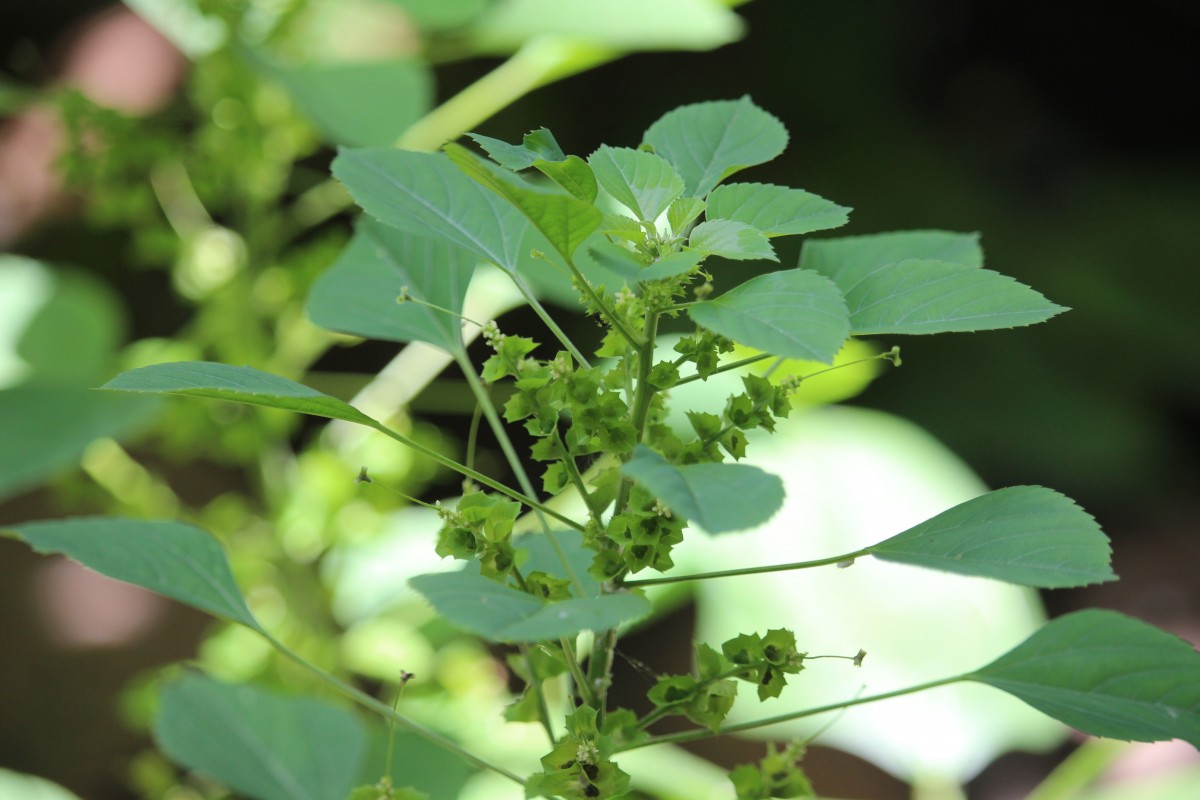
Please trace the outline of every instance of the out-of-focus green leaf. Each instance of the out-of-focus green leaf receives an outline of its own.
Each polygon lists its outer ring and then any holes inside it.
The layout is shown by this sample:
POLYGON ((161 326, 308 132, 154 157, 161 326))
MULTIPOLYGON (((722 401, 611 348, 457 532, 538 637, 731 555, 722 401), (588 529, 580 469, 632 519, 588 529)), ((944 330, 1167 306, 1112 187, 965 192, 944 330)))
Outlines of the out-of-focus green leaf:
POLYGON ((409 583, 427 599, 439 614, 455 625, 491 641, 506 642, 534 642, 574 635, 584 630, 603 631, 650 612, 649 602, 635 594, 611 594, 589 598, 579 598, 549 603, 486 578, 465 572, 456 572, 416 576, 409 583))
POLYGON ((709 220, 726 219, 744 223, 762 231, 767 237, 804 234, 815 231, 839 227, 847 222, 849 209, 803 190, 769 184, 753 183, 736 183, 720 186, 713 190, 707 200, 706 216, 709 220))
POLYGON ((702 302, 690 307, 687 312, 696 323, 737 342, 775 355, 830 363, 850 333, 848 317, 844 301, 836 286, 819 274, 802 270, 786 270, 759 276, 712 300, 702 302))
POLYGON ((979 235, 935 230, 915 230, 806 241, 801 252, 799 267, 818 271, 830 277, 840 286, 853 286, 880 267, 910 259, 942 261, 969 267, 983 266, 983 253, 979 243, 979 235))
POLYGON ((668 278, 688 272, 698 265, 703 258, 702 254, 696 251, 681 251, 666 255, 640 272, 638 276, 640 280, 651 280, 668 278))
POLYGON ((476 49, 494 52, 510 52, 536 36, 556 35, 618 50, 711 49, 740 38, 743 26, 739 17, 723 5, 709 0, 655 0, 651 3, 635 0, 496 0, 475 22, 470 31, 471 42, 476 49))
POLYGON ((764 260, 779 261, 765 234, 761 231, 747 224, 723 219, 715 219, 701 223, 693 229, 688 244, 689 248, 705 256, 714 255, 733 260, 764 260))
POLYGON ((653 450, 639 445, 632 458, 621 467, 621 473, 643 484, 646 489, 666 503, 672 513, 695 523, 706 531, 714 534, 750 528, 767 521, 781 507, 784 497, 782 482, 778 477, 751 465, 726 463, 673 465, 653 450), (736 496, 737 502, 729 501, 736 496))
POLYGON ((307 66, 295 68, 283 67, 261 56, 251 55, 249 60, 261 73, 284 86, 301 110, 332 143, 366 147, 391 145, 401 133, 428 111, 433 97, 432 75, 426 65, 409 60, 307 66))
POLYGON ((461 319, 441 309, 460 314, 476 261, 473 255, 440 241, 412 237, 369 218, 359 223, 354 237, 334 265, 315 282, 307 300, 310 319, 323 327, 368 338, 402 342, 424 341, 454 353, 462 348, 461 319), (397 303, 402 290, 413 300, 397 303))
POLYGON ((166 686, 162 693, 161 708, 154 724, 154 735, 161 749, 177 763, 211 776, 238 792, 259 800, 344 800, 354 785, 366 751, 365 733, 356 717, 348 711, 307 698, 290 698, 247 685, 229 685, 191 674, 166 686))
POLYGON ((684 187, 682 179, 665 159, 648 152, 626 148, 616 148, 605 145, 598 148, 587 160, 601 186, 615 199, 630 209, 641 220, 649 223, 655 221, 683 191, 684 187))
POLYGON ((684 180, 688 196, 704 196, 726 177, 744 168, 769 161, 783 152, 788 140, 787 130, 777 118, 753 104, 747 96, 735 101, 715 101, 684 106, 669 112, 653 124, 645 133, 645 142, 674 166, 684 180))
POLYGON ((210 16, 202 11, 195 0, 124 0, 125 4, 154 27, 191 59, 196 59, 212 53, 224 43, 228 35, 228 29, 224 22, 216 16, 210 16))
POLYGON ((1200 748, 1200 654, 1188 643, 1171 634, 1115 612, 1094 609, 1071 613, 1047 624, 1022 643, 987 666, 964 677, 1012 694, 1040 711, 1088 734, 1124 740, 1159 741, 1180 738, 1200 748))
POLYGON ((352 422, 379 429, 379 423, 346 403, 289 380, 251 368, 210 362, 178 362, 147 366, 123 373, 100 388, 118 391, 192 396, 288 410, 311 415, 352 422))
POLYGON ((53 782, 31 775, 23 774, 0 768, 0 796, 9 800, 79 800, 78 796, 53 782))
POLYGON ((986 577, 1038 588, 1068 588, 1115 580, 1110 563, 1111 550, 1107 539, 1093 518, 1065 496, 1044 487, 1024 486, 999 489, 961 504, 870 548, 872 555, 885 560, 963 574, 986 577))
POLYGON ((428 31, 437 31, 463 26, 480 14, 488 4, 490 0, 390 0, 402 8, 420 29, 428 31))
MULTIPOLYGON (((394 787, 413 787, 433 798, 455 798, 474 770, 466 761, 416 734, 403 730, 395 730, 392 750, 391 775, 394 787)), ((367 743, 368 751, 357 780, 364 784, 375 784, 384 775, 387 759, 388 732, 382 724, 368 727, 367 743)))
MULTIPOLYGON (((561 579, 570 580, 571 576, 565 570, 547 536, 540 533, 525 534, 513 542, 519 553, 523 551, 527 560, 518 563, 524 574, 540 571, 561 579)), ((575 573, 584 586, 584 597, 594 597, 600 595, 600 583, 589 572, 595 553, 584 545, 581 532, 572 530, 554 531, 555 541, 565 554, 575 573)))
POLYGON ((216 539, 205 531, 185 523, 114 518, 75 518, 71 519, 23 523, 7 529, 38 552, 63 554, 106 576, 146 588, 199 609, 259 630, 259 625, 250 612, 234 580, 224 553, 216 539))

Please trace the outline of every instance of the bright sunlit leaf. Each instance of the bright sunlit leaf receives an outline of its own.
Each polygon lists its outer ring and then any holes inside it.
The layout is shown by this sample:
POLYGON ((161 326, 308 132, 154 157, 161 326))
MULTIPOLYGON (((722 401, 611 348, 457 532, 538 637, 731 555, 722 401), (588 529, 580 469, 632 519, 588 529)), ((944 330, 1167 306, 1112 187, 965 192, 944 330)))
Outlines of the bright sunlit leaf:
POLYGON ((803 234, 842 226, 847 222, 850 209, 803 190, 769 184, 753 183, 735 183, 716 187, 708 197, 706 215, 709 220, 726 219, 744 223, 760 230, 768 237, 803 234))

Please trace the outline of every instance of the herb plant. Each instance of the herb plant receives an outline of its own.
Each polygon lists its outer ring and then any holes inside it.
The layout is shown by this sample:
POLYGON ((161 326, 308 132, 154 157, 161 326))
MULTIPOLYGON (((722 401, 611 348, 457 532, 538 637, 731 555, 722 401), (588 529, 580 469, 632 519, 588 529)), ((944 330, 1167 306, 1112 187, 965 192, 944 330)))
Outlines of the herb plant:
MULTIPOLYGON (((251 614, 215 538, 181 522, 94 518, 19 524, 13 532, 40 552, 61 552, 107 575, 143 586, 247 627, 322 680, 394 725, 523 786, 526 797, 615 798, 631 791, 622 752, 744 731, 958 682, 985 683, 1091 735, 1141 741, 1181 738, 1200 747, 1200 658, 1189 644, 1116 612, 1089 610, 1057 618, 1006 654, 973 671, 879 695, 841 698, 798 713, 770 716, 770 705, 814 658, 789 629, 749 630, 724 642, 697 642, 691 672, 656 676, 644 714, 609 702, 615 650, 625 628, 651 612, 645 586, 755 573, 841 567, 870 558, 1050 590, 1113 580, 1108 541, 1090 515, 1050 488, 1018 485, 984 494, 871 546, 811 561, 684 575, 673 572, 672 550, 687 537, 748 529, 767 521, 784 501, 781 479, 745 462, 755 436, 789 415, 791 393, 818 373, 782 374, 794 359, 840 368, 839 353, 851 337, 892 337, 1001 329, 1040 323, 1066 310, 1025 285, 984 267, 977 237, 935 230, 806 241, 797 267, 778 269, 773 239, 837 228, 850 210, 800 189, 727 179, 782 154, 788 134, 778 120, 745 98, 679 107, 650 126, 639 148, 602 146, 585 159, 565 153, 548 130, 533 131, 519 145, 473 135, 485 155, 455 143, 436 153, 388 149, 342 149, 332 173, 365 211, 349 244, 310 292, 309 316, 325 328, 367 338, 434 345, 459 366, 479 413, 505 457, 512 481, 454 459, 334 397, 252 368, 205 362, 168 363, 131 370, 106 383, 106 390, 201 397, 294 411, 368 427, 463 476, 463 496, 435 505, 442 526, 430 547, 462 568, 411 579, 442 619, 493 644, 523 686, 506 719, 540 724, 546 752, 532 775, 482 758, 388 704, 295 654, 251 614), (505 333, 495 322, 464 317, 466 291, 480 263, 500 268, 546 326, 542 341, 505 333), (686 409, 686 428, 667 419, 672 388, 761 361, 771 364, 719 407, 686 409), (599 328, 598 348, 572 340, 541 301, 574 299, 599 328), (755 722, 725 725, 740 682, 754 686, 765 715, 755 722), (738 262, 729 285, 716 287, 708 259, 738 262), (688 729, 664 734, 657 724, 668 715, 687 719, 688 729), (516 425, 534 441, 524 455, 509 435, 516 425), (660 328, 685 330, 671 348, 660 345, 660 328), (478 334, 489 350, 481 364, 467 346, 478 334), (772 262, 769 271, 751 271, 750 261, 772 262), (730 359, 736 345, 756 354, 730 359)), ((368 744, 354 717, 338 707, 263 695, 250 713, 222 684, 192 675, 168 686, 156 732, 166 753, 254 798, 416 798, 387 758, 378 784, 352 788, 368 744), (233 717, 259 749, 243 753, 222 746, 222 724, 233 717)), ((792 741, 729 774, 738 800, 814 796, 800 764, 805 743, 792 741)), ((888 342, 870 357, 900 365, 899 349, 888 342)), ((855 667, 869 657, 861 651, 843 655, 855 667)))

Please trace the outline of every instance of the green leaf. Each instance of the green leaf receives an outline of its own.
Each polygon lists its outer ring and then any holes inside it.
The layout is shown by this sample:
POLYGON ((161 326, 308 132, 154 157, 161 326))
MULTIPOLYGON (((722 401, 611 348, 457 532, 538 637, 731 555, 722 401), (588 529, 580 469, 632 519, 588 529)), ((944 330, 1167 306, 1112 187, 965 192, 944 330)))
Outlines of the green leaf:
POLYGON ((516 175, 503 173, 460 146, 449 143, 444 149, 447 155, 466 175, 495 192, 513 205, 537 228, 564 258, 570 260, 578 246, 601 224, 601 213, 593 206, 571 195, 532 186, 516 175))
POLYGON ((641 271, 638 276, 638 280, 651 280, 668 278, 683 274, 698 266, 703 258, 702 254, 696 251, 680 251, 662 257, 641 271))
MULTIPOLYGON (((515 547, 525 554, 525 560, 519 562, 522 572, 527 575, 533 572, 540 571, 561 579, 570 579, 547 535, 530 533, 514 541, 515 547)), ((584 544, 582 534, 573 530, 562 530, 553 534, 558 545, 565 554, 575 574, 583 585, 585 598, 600 596, 601 588, 600 583, 588 573, 596 553, 584 544)))
POLYGON ((764 232, 768 237, 804 234, 814 231, 839 227, 847 223, 849 209, 803 190, 768 184, 754 183, 736 183, 718 187, 712 191, 707 200, 706 219, 726 219, 750 225, 764 232))
POLYGON ((365 217, 358 225, 354 237, 335 263, 314 283, 308 298, 308 313, 313 322, 326 328, 367 338, 401 342, 424 341, 453 353, 462 349, 461 319, 440 309, 460 314, 476 261, 472 255, 438 240, 427 240, 407 235, 365 217), (397 299, 403 288, 413 300, 398 304, 397 299))
POLYGON ((631 210, 640 220, 650 223, 657 219, 684 190, 683 180, 670 164, 661 157, 648 152, 626 148, 615 148, 603 145, 589 157, 588 162, 601 186, 616 200, 631 210))
POLYGON ((1045 487, 1021 486, 997 490, 960 504, 908 530, 868 549, 879 559, 963 574, 986 577, 1039 588, 1061 588, 1083 586, 1117 579, 1111 570, 1109 541, 1093 518, 1069 499, 1045 487))
POLYGON ((593 53, 596 45, 619 50, 710 49, 738 39, 743 28, 740 18, 730 10, 710 0, 656 0, 649 4, 641 0, 527 0, 500 0, 492 3, 471 28, 471 48, 476 51, 510 52, 536 37, 557 37, 586 46, 584 52, 593 53))
POLYGON ((644 265, 637 255, 630 250, 610 240, 603 234, 597 233, 590 236, 577 254, 575 259, 578 269, 594 283, 615 283, 619 286, 621 281, 634 284, 641 276, 644 265), (610 273, 617 281, 609 281, 604 279, 604 272, 610 273))
POLYGON ((783 152, 788 140, 787 130, 777 118, 753 104, 747 96, 738 100, 708 102, 684 106, 669 112, 652 125, 645 133, 645 142, 674 166, 685 182, 686 193, 691 196, 706 196, 721 180, 742 169, 769 161, 783 152))
POLYGON ((588 164, 581 158, 571 155, 560 161, 536 160, 533 166, 579 200, 589 204, 593 204, 598 195, 598 186, 596 178, 588 164))
POLYGON ((718 219, 704 222, 695 227, 692 232, 688 244, 689 248, 706 256, 715 255, 733 260, 750 260, 765 259, 778 262, 777 257, 765 234, 761 231, 744 223, 718 219))
POLYGON ((882 233, 869 235, 806 241, 801 252, 799 267, 818 271, 830 277, 840 286, 853 286, 880 267, 910 259, 942 261, 970 267, 983 266, 983 253, 979 243, 979 235, 933 230, 920 230, 882 233))
POLYGON ((257 55, 248 57, 252 65, 267 77, 283 85, 300 109, 332 143, 356 146, 388 146, 395 142, 400 135, 427 112, 433 100, 432 72, 425 65, 409 60, 286 68, 257 55))
POLYGON ((533 642, 574 635, 584 630, 604 631, 650 612, 650 605, 644 598, 633 594, 609 594, 594 598, 574 599, 549 603, 481 576, 462 572, 416 576, 409 583, 428 600, 439 614, 455 625, 491 641, 504 642, 533 642))
POLYGON ((1038 292, 1013 279, 990 270, 937 261, 910 260, 879 267, 853 284, 835 278, 844 294, 850 314, 852 333, 858 335, 885 334, 926 334, 978 331, 1017 327, 1040 323, 1068 309, 1049 301, 1038 292))
POLYGON ((673 233, 679 234, 706 209, 705 201, 699 198, 691 197, 681 197, 673 201, 667 211, 668 223, 673 233))
POLYGON ((229 685, 191 674, 166 686, 161 695, 161 707, 154 724, 154 736, 164 753, 179 764, 215 778, 237 792, 259 800, 344 800, 354 785, 366 748, 365 734, 356 717, 348 711, 311 699, 286 697, 248 685, 229 685))
MULTIPOLYGON (((429 798, 456 798, 468 778, 475 772, 475 768, 454 753, 413 732, 396 729, 390 738, 392 743, 391 776, 394 787, 412 787, 427 794, 429 798)), ((367 752, 355 779, 361 784, 375 784, 384 776, 388 763, 387 755, 389 735, 386 723, 381 721, 365 725, 367 736, 367 752)), ((397 791, 398 800, 404 797, 397 791)))
POLYGON ((1200 748, 1200 654, 1188 643, 1168 633, 1116 612, 1092 609, 1069 614, 1047 624, 1020 645, 983 668, 963 677, 1006 691, 1053 718, 1089 734, 1123 740, 1158 741, 1180 738, 1200 748))
POLYGON ((5 769, 0 767, 0 797, 6 798, 10 800, 81 800, 78 796, 55 783, 32 775, 23 774, 5 769))
POLYGON ((480 14, 488 4, 489 0, 390 0, 399 5, 412 20, 418 28, 424 31, 440 31, 465 25, 480 14))
POLYGON ((651 449, 639 444, 632 458, 621 467, 622 474, 637 481, 666 504, 672 513, 695 523, 711 534, 740 530, 756 526, 769 520, 782 504, 784 496, 783 483, 778 477, 753 466, 742 464, 715 463, 675 466, 651 449), (730 498, 737 498, 737 502, 730 502, 730 498))
POLYGON ((845 304, 836 286, 822 276, 805 270, 785 270, 759 276, 712 300, 702 302, 690 307, 688 313, 697 324, 739 343, 779 356, 830 363, 849 335, 850 327, 845 304))
POLYGON ((39 522, 22 523, 7 529, 38 552, 62 554, 108 577, 146 588, 199 609, 259 630, 259 625, 250 612, 234 580, 223 550, 215 538, 202 530, 186 523, 112 518, 74 518, 39 522))
POLYGON ((357 423, 379 429, 379 423, 346 403, 289 380, 254 369, 211 362, 176 362, 143 367, 120 374, 100 388, 120 391, 191 396, 215 399, 280 409, 357 423))
POLYGON ((566 156, 558 145, 552 133, 547 128, 541 128, 524 135, 522 145, 514 145, 495 138, 475 133, 465 134, 478 144, 498 164, 508 169, 518 172, 533 166, 539 161, 557 162, 565 160, 566 156))

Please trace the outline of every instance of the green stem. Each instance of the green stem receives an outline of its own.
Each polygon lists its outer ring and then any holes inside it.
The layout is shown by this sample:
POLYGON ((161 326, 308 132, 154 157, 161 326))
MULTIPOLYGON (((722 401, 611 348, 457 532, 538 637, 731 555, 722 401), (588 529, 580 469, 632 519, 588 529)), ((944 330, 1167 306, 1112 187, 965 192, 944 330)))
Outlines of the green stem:
POLYGON ((770 565, 677 576, 672 576, 624 581, 623 586, 629 587, 667 584, 697 580, 795 570, 826 566, 854 560, 871 554, 870 547, 844 554, 816 560, 776 565, 770 565))
POLYGON ((545 514, 555 518, 574 529, 582 531, 584 526, 533 499, 532 493, 522 494, 456 461, 397 432, 378 422, 373 421, 370 427, 442 465, 527 506, 540 514, 545 514))
MULTIPOLYGON (((498 443, 523 492, 532 497, 537 496, 531 482, 488 393, 465 352, 461 351, 455 356, 471 390, 480 405, 498 443)), ((588 596, 585 588, 557 538, 546 521, 544 512, 561 520, 569 519, 539 504, 533 507, 540 525, 557 557, 581 598, 588 596)), ((585 527, 570 519, 569 523, 573 529, 583 531, 585 527)))
POLYGON ((570 481, 576 489, 587 506, 591 518, 598 526, 601 521, 601 515, 604 509, 596 507, 595 499, 587 490, 575 459, 568 451, 560 432, 555 428, 554 435, 557 443, 564 453, 563 463, 570 481))
POLYGON ((705 380, 713 374, 717 374, 736 369, 774 357, 771 354, 765 353, 757 355, 716 367, 708 376, 701 377, 699 374, 690 375, 680 379, 674 386, 678 386, 699 380, 705 380))
POLYGON ((365 707, 411 732, 452 753, 479 768, 493 771, 521 785, 525 782, 521 777, 497 765, 490 763, 462 748, 459 744, 439 733, 401 715, 385 704, 311 663, 290 649, 266 631, 259 629, 259 633, 279 652, 321 680, 365 707))
POLYGON ((1069 800, 1076 797, 1102 775, 1130 747, 1129 743, 1109 739, 1089 738, 1051 772, 1028 796, 1027 800, 1069 800))
POLYGON ((509 273, 514 283, 526 301, 555 337, 581 366, 586 369, 591 366, 587 359, 541 304, 525 282, 520 276, 514 273, 509 273))
POLYGON ((588 677, 583 671, 571 642, 565 637, 560 637, 560 645, 563 649, 565 658, 570 672, 577 685, 578 694, 583 703, 598 710, 598 697, 591 684, 588 677))
POLYGON ((864 704, 898 697, 966 680, 965 675, 959 675, 888 692, 827 705, 750 722, 726 726, 715 732, 705 728, 654 737, 617 750, 630 750, 657 744, 674 744, 687 742, 755 729, 864 704))
POLYGON ((626 341, 632 347, 639 350, 646 344, 629 330, 615 310, 609 308, 601 296, 597 294, 595 290, 580 271, 571 258, 564 256, 565 261, 573 276, 577 285, 582 289, 601 314, 626 341))
POLYGON ((537 700, 539 717, 552 746, 557 744, 557 738, 554 732, 544 691, 544 682, 539 680, 534 670, 532 659, 529 654, 528 645, 522 645, 521 649, 531 681, 530 688, 534 691, 537 700))

